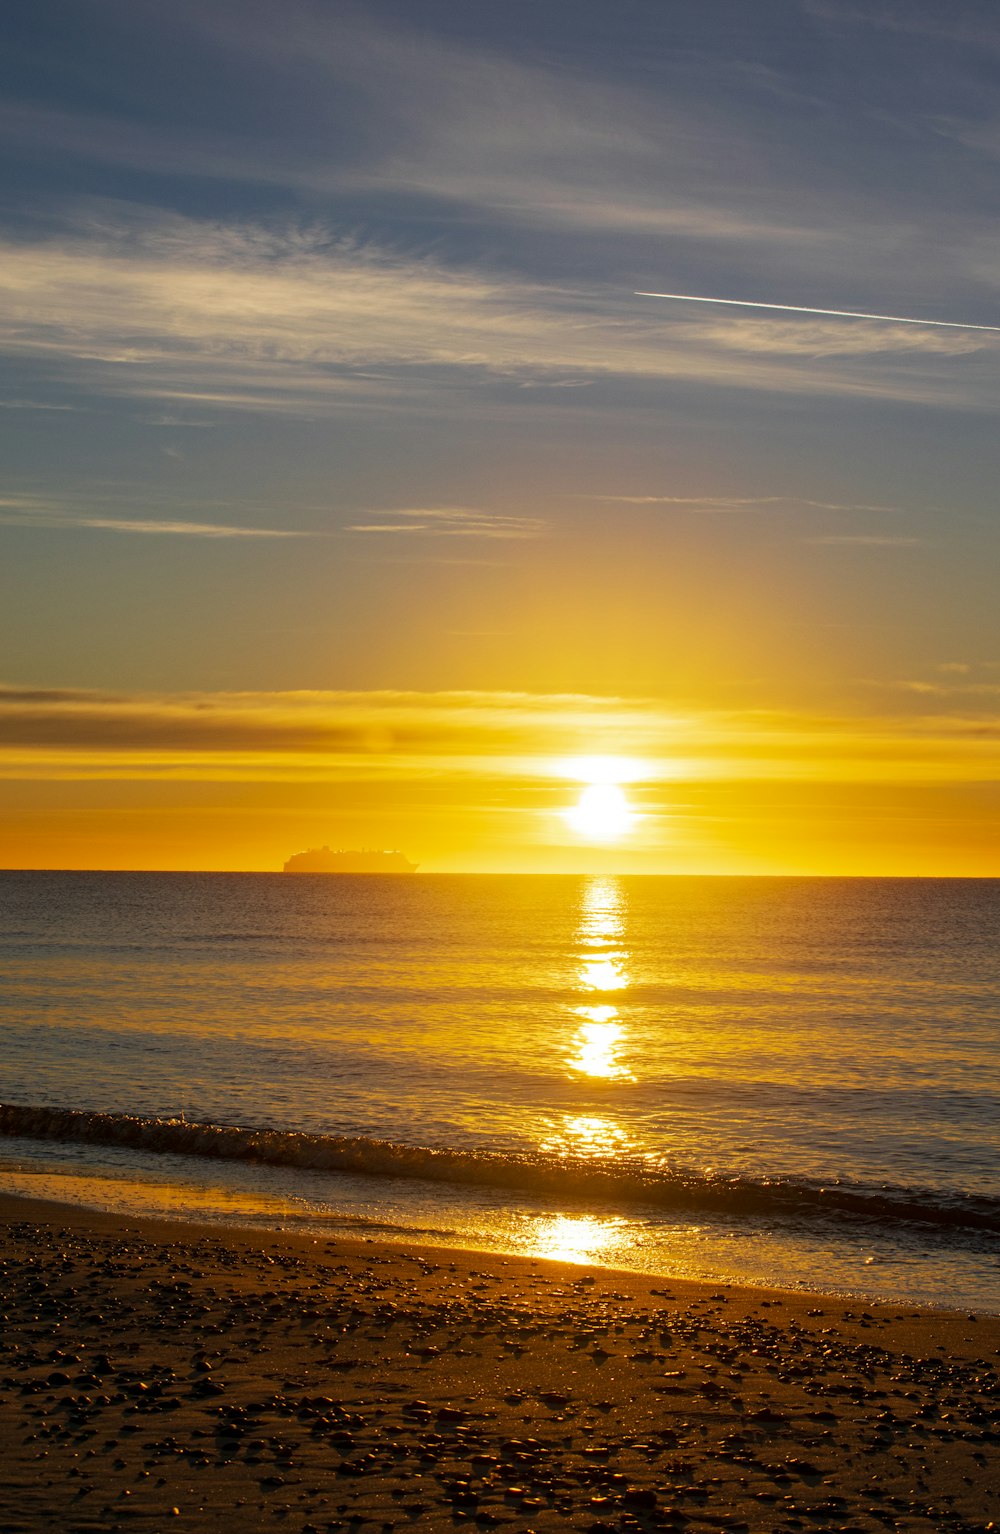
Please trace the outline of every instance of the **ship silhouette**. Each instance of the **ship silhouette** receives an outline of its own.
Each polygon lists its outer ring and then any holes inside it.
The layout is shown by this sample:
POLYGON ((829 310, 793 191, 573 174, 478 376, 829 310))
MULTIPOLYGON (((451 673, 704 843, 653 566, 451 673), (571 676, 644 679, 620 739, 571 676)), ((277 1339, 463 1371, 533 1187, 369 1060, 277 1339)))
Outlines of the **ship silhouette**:
POLYGON ((330 873, 339 874, 382 873, 401 874, 415 872, 418 865, 411 863, 400 851, 367 849, 359 850, 332 850, 326 845, 320 848, 306 850, 293 855, 283 864, 283 873, 330 873))

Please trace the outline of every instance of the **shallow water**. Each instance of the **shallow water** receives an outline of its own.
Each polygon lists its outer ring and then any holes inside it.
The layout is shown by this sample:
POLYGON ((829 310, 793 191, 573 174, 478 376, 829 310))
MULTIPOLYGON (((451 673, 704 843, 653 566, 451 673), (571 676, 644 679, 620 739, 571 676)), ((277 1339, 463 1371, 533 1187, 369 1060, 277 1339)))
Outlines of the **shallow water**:
POLYGON ((546 1251, 596 1262, 1000 1309, 1000 1107, 997 950, 1000 881, 669 879, 0 873, 1 1098, 5 1103, 175 1121, 159 1153, 81 1142, 63 1124, 58 1139, 0 1139, 4 1183, 121 1207, 163 1207, 233 1219, 316 1220, 510 1250, 546 1251), (272 1131, 272 1144, 295 1130, 351 1145, 352 1173, 299 1164, 253 1165, 179 1155, 190 1121, 272 1131), (466 1185, 440 1180, 450 1154, 466 1185))

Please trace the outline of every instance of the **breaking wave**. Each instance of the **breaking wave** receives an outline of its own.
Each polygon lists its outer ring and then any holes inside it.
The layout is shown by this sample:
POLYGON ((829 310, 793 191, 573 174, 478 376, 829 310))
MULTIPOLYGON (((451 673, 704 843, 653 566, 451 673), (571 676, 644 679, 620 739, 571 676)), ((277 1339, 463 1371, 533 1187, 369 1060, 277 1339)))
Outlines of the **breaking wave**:
POLYGON ((876 1186, 840 1181, 825 1184, 789 1178, 729 1176, 668 1167, 652 1159, 633 1157, 562 1158, 547 1153, 427 1148, 359 1136, 341 1136, 39 1106, 0 1104, 0 1135, 121 1147, 144 1151, 248 1162, 313 1171, 411 1179, 696 1211, 715 1211, 739 1215, 797 1215, 926 1225, 1000 1234, 1000 1199, 959 1192, 950 1194, 890 1185, 876 1186))

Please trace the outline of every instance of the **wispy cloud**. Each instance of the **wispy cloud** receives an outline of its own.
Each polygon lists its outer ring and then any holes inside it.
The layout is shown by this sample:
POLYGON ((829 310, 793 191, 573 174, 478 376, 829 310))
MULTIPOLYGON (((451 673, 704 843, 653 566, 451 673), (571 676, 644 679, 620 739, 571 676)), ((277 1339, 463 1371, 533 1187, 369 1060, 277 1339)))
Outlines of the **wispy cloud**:
POLYGON ((0 496, 0 524, 26 526, 39 530, 92 530, 125 534, 190 537, 216 539, 282 539, 322 536, 313 531, 202 522, 188 519, 119 517, 94 515, 83 509, 67 507, 59 502, 35 496, 0 496))
MULTIPOLYGON (((961 380, 935 343, 905 371, 892 366, 891 343, 880 333, 874 355, 823 357, 773 339, 764 352, 747 346, 745 333, 651 313, 626 295, 603 288, 565 288, 399 255, 368 244, 334 238, 325 230, 234 228, 169 217, 138 219, 133 215, 116 226, 80 224, 75 233, 32 243, 10 241, 0 249, 0 351, 33 361, 59 378, 96 393, 158 399, 165 408, 211 404, 221 409, 297 410, 420 396, 429 408, 436 384, 577 380, 628 381, 649 386, 673 380, 776 391, 916 400, 949 405, 987 403, 981 371, 961 380)), ((443 388, 439 404, 455 412, 455 392, 443 388)))
MULTIPOLYGON (((233 91, 235 111, 204 110, 195 118, 129 110, 127 92, 91 94, 123 102, 119 110, 70 110, 49 101, 11 100, 0 109, 2 137, 33 156, 77 164, 85 160, 125 170, 280 188, 327 208, 341 198, 354 227, 359 199, 441 229, 458 222, 525 233, 589 233, 605 267, 616 245, 645 253, 637 267, 630 256, 621 270, 647 271, 649 253, 695 246, 738 259, 741 271, 812 277, 852 272, 864 290, 878 291, 898 255, 912 274, 918 261, 940 261, 942 241, 916 241, 906 179, 887 174, 876 222, 856 195, 857 169, 825 151, 830 100, 810 95, 807 116, 797 111, 806 89, 802 74, 748 59, 754 48, 721 47, 709 27, 699 48, 662 49, 654 69, 610 70, 599 52, 567 39, 558 56, 531 44, 532 28, 513 46, 487 42, 486 33, 427 20, 410 25, 395 6, 388 25, 377 7, 284 0, 279 12, 269 3, 130 0, 128 12, 147 39, 164 39, 164 56, 206 56, 225 63, 218 78, 233 91), (281 103, 281 112, 244 113, 242 101, 256 96, 281 103), (781 100, 786 131, 774 132, 774 100, 781 100)), ((912 3, 857 8, 815 0, 814 12, 851 25, 880 22, 908 31, 989 37, 991 28, 912 3)), ((921 229, 955 233, 951 213, 922 208, 921 229)), ((808 76, 812 92, 823 87, 818 69, 808 76)))
POLYGON ((870 0, 867 4, 853 3, 848 0, 801 0, 807 13, 840 26, 863 26, 905 34, 961 43, 992 52, 1000 48, 1000 43, 988 9, 975 13, 960 7, 943 8, 934 0, 870 0))
POLYGON ((137 519, 128 520, 108 518, 82 518, 66 525, 123 533, 208 538, 212 539, 249 538, 278 539, 317 536, 313 533, 286 529, 260 528, 178 521, 164 521, 137 519))
POLYGON ((394 7, 391 26, 366 6, 256 3, 133 0, 126 9, 152 49, 162 36, 164 56, 220 59, 234 111, 204 101, 196 129, 170 111, 135 112, 126 93, 88 93, 121 104, 96 113, 23 99, 2 107, 5 138, 44 164, 94 162, 121 170, 251 185, 261 207, 277 188, 324 219, 304 229, 158 216, 124 201, 34 212, 29 228, 0 250, 0 347, 82 397, 135 397, 171 408, 286 413, 403 407, 467 412, 502 393, 505 408, 533 408, 533 389, 559 389, 564 412, 581 385, 626 404, 623 383, 643 393, 673 383, 992 409, 1000 369, 988 328, 968 329, 961 317, 844 319, 881 308, 873 299, 848 310, 795 307, 797 317, 708 310, 699 293, 670 306, 632 297, 669 253, 672 288, 702 271, 740 291, 847 294, 885 294, 887 273, 905 272, 913 290, 945 292, 974 235, 993 240, 987 221, 915 207, 904 177, 887 178, 877 223, 840 164, 828 159, 811 115, 800 151, 791 116, 782 134, 773 133, 773 91, 761 113, 763 70, 710 45, 659 62, 659 73, 605 68, 595 50, 567 48, 556 65, 545 49, 489 43, 472 28, 407 23, 394 7), (258 89, 282 102, 281 114, 240 110, 258 89), (360 227, 383 232, 371 241, 344 237, 360 227), (482 255, 500 249, 511 263, 503 270, 482 255))
POLYGON ((983 682, 960 684, 945 684, 916 679, 907 679, 888 684, 890 690, 897 690, 924 696, 932 696, 944 699, 956 699, 994 697, 1000 697, 1000 683, 983 682))
MULTIPOLYGON (((821 231, 676 195, 667 202, 637 177, 628 197, 602 176, 600 164, 582 158, 586 105, 581 81, 571 107, 565 83, 541 70, 490 60, 488 55, 462 52, 463 64, 441 72, 441 48, 433 52, 434 72, 454 98, 458 81, 466 81, 456 109, 466 120, 466 133, 439 142, 434 124, 446 120, 439 90, 429 91, 419 107, 413 102, 411 123, 419 132, 400 135, 408 147, 366 167, 343 168, 308 144, 291 149, 271 141, 131 122, 110 116, 10 103, 0 104, 0 125, 6 141, 30 149, 142 171, 268 184, 320 194, 394 193, 453 201, 507 222, 617 235, 666 236, 687 240, 814 246, 830 238, 821 231), (468 89, 469 59, 474 73, 517 80, 519 94, 533 81, 536 94, 529 115, 544 118, 543 141, 528 122, 504 123, 500 156, 487 168, 482 159, 497 126, 468 89), (560 167, 556 142, 561 136, 566 159, 560 167), (540 144, 554 163, 539 165, 540 144), (562 133, 553 133, 554 117, 563 117, 562 133), (561 90, 561 105, 551 98, 561 90)), ((606 131, 594 139, 601 160, 640 156, 641 163, 653 160, 654 140, 622 125, 617 146, 606 131)), ((372 44, 367 34, 360 48, 370 91, 379 84, 373 72, 372 44)), ((351 50, 342 48, 329 65, 333 79, 343 75, 351 50)), ((620 120, 627 109, 624 95, 617 110, 620 120)))
POLYGON ((852 718, 803 712, 690 710, 653 699, 505 692, 339 692, 123 694, 0 686, 0 777, 258 780, 324 780, 346 774, 359 779, 471 772, 553 779, 566 755, 633 755, 643 759, 646 779, 898 782, 991 781, 996 778, 1000 714, 981 711, 996 689, 984 687, 976 714, 852 718))
POLYGON ((897 511, 896 507, 879 504, 830 502, 788 495, 775 495, 742 497, 722 496, 686 496, 651 494, 642 495, 609 494, 586 497, 610 503, 643 506, 661 506, 706 513, 719 512, 739 512, 777 508, 798 508, 834 512, 884 513, 897 511))
MULTIPOLYGON (((311 7, 289 2, 278 27, 269 6, 182 7, 187 24, 254 68, 295 77, 304 87, 302 99, 313 102, 344 84, 363 97, 362 109, 380 128, 347 165, 335 163, 322 130, 303 137, 294 168, 265 142, 257 165, 247 152, 246 176, 292 175, 300 186, 421 203, 431 219, 445 205, 464 218, 482 222, 625 237, 685 239, 784 248, 839 240, 835 219, 824 229, 762 205, 760 186, 749 196, 738 172, 739 151, 731 123, 713 111, 697 91, 665 93, 608 78, 593 61, 566 51, 558 65, 530 51, 495 47, 444 28, 406 27, 397 14, 387 28, 362 9, 340 8, 334 19, 311 7), (663 178, 664 143, 669 141, 671 176, 663 178), (717 196, 723 178, 730 196, 717 196)), ((221 162, 232 157, 233 143, 219 143, 221 162)), ((108 153, 122 153, 105 129, 108 153)))
POLYGON ((203 419, 193 419, 189 416, 182 416, 170 411, 163 411, 141 417, 142 423, 146 425, 165 428, 185 430, 194 429, 211 429, 213 423, 203 419))
POLYGON ((541 536, 547 527, 541 519, 515 516, 466 507, 434 507, 430 508, 405 508, 367 513, 374 520, 349 523, 344 531, 356 533, 393 534, 421 534, 435 537, 450 536, 495 539, 529 539, 541 536))
MULTIPOLYGON (((875 239, 870 218, 850 220, 848 206, 832 204, 829 182, 819 191, 804 177, 793 184, 794 145, 771 140, 765 162, 759 153, 753 97, 767 71, 750 69, 735 48, 709 61, 711 50, 662 55, 660 88, 642 69, 624 79, 607 71, 592 50, 563 46, 557 63, 543 50, 492 45, 469 29, 407 23, 397 9, 388 25, 376 8, 285 0, 278 15, 272 4, 175 2, 169 7, 133 0, 128 9, 147 38, 163 37, 168 52, 224 58, 223 77, 248 93, 274 91, 282 103, 281 132, 273 132, 275 115, 204 112, 194 126, 172 115, 69 109, 46 102, 9 100, 0 110, 3 139, 33 154, 159 174, 281 187, 317 197, 399 199, 431 219, 447 217, 645 242, 670 239, 748 250, 785 262, 792 252, 835 261, 849 243, 861 259, 875 239), (350 122, 336 107, 345 95, 352 103, 350 122)), ((906 239, 906 227, 892 229, 885 206, 876 239, 906 239)))
POLYGON ((723 316, 701 317, 690 333, 707 346, 717 345, 751 356, 809 360, 866 359, 888 361, 893 358, 969 357, 990 351, 994 343, 989 336, 973 334, 977 327, 955 325, 932 328, 913 322, 876 322, 858 318, 847 324, 806 315, 798 319, 781 320, 764 315, 749 317, 728 313, 723 316))
POLYGON ((79 412, 87 408, 78 404, 45 402, 29 399, 0 399, 0 409, 9 410, 39 411, 48 412, 79 412))
POLYGON ((934 675, 880 680, 868 679, 864 684, 870 689, 885 693, 900 693, 923 697, 933 697, 943 701, 960 704, 967 700, 1000 697, 1000 686, 996 674, 1000 669, 1000 662, 992 661, 960 662, 962 661, 941 662, 932 668, 934 675))
POLYGON ((646 737, 659 724, 645 703, 578 695, 466 692, 284 692, 109 695, 85 690, 45 690, 10 686, 0 689, 0 748, 91 752, 110 762, 123 753, 166 753, 162 762, 143 765, 155 775, 178 765, 167 760, 170 753, 194 753, 197 758, 221 755, 218 770, 253 768, 253 760, 235 764, 229 756, 257 758, 266 774, 268 762, 294 754, 314 760, 352 756, 378 764, 411 756, 468 758, 485 754, 570 749, 611 725, 631 738, 646 737))
POLYGON ((858 534, 841 534, 819 535, 801 541, 815 545, 837 545, 867 547, 912 547, 925 542, 919 537, 856 533, 858 534))

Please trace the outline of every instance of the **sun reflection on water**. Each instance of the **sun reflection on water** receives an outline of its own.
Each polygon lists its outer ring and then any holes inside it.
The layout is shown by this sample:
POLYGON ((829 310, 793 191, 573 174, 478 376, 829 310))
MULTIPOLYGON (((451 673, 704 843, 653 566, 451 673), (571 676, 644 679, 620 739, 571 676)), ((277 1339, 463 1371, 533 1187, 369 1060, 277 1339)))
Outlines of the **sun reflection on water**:
POLYGON ((631 1153, 633 1149, 627 1130, 609 1118, 591 1115, 574 1115, 566 1114, 561 1119, 541 1145, 542 1150, 567 1158, 606 1158, 631 1153))
POLYGON ((578 932, 579 942, 589 946, 597 946, 620 940, 624 932, 624 897, 621 887, 617 881, 611 878, 593 878, 588 883, 583 894, 581 915, 578 932))
POLYGON ((537 1257, 584 1264, 606 1255, 609 1248, 620 1242, 625 1221, 617 1218, 600 1218, 593 1216, 556 1215, 537 1221, 532 1227, 530 1249, 537 1257))
POLYGON ((591 959, 585 959, 581 965, 580 978, 582 987, 594 990, 607 991, 627 988, 629 981, 623 967, 623 956, 615 954, 591 959))
POLYGON ((567 1063, 583 1074, 608 1080, 633 1079, 632 1074, 620 1061, 618 1057, 625 1031, 618 1022, 616 1009, 609 1007, 577 1008, 578 1015, 585 1019, 573 1039, 572 1044, 575 1053, 567 1057, 567 1063))
MULTIPOLYGON (((581 992, 613 993, 626 990, 630 982, 626 967, 628 955, 621 947, 625 934, 626 909, 624 892, 620 882, 612 878, 593 878, 585 886, 582 897, 576 939, 581 949, 602 950, 580 955, 577 985, 581 992)), ((575 1029, 569 1040, 570 1053, 565 1056, 565 1062, 573 1071, 592 1078, 608 1080, 635 1080, 633 1073, 623 1062, 622 1055, 628 1044, 627 1031, 617 1007, 607 1004, 574 1007, 575 1029)))

